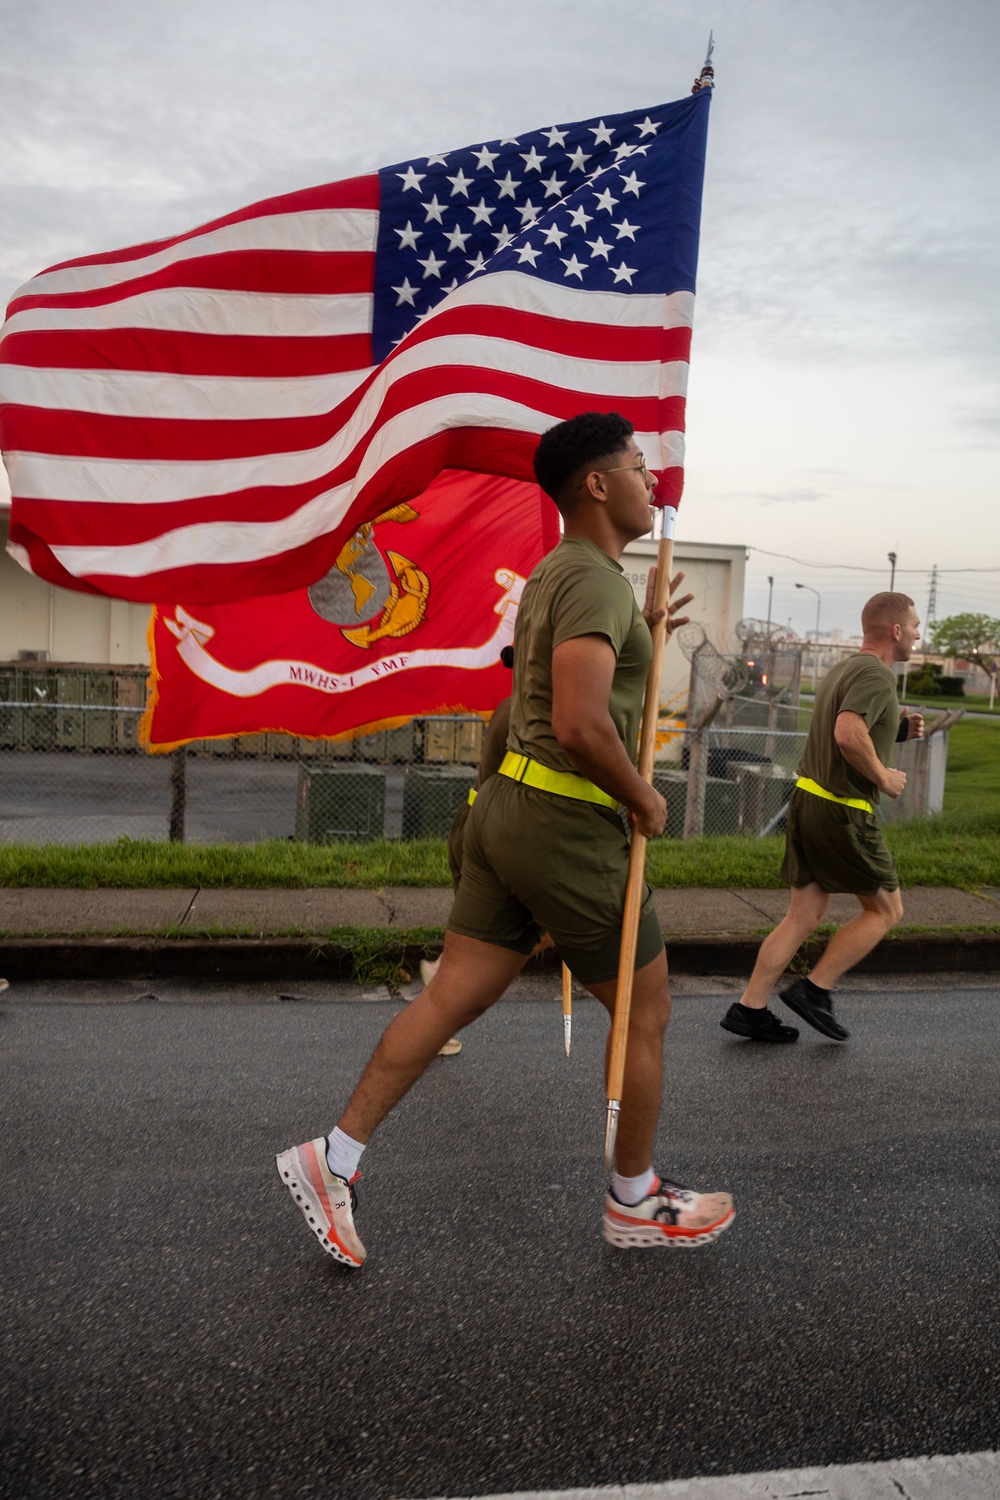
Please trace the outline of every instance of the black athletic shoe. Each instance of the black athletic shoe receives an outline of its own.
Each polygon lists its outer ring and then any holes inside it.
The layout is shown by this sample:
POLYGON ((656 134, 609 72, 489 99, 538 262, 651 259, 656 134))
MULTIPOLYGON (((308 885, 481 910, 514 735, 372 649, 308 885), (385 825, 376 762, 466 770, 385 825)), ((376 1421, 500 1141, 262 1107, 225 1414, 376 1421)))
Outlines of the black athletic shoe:
POLYGON ((720 1022, 722 1028, 735 1035, 757 1041, 776 1043, 791 1043, 797 1041, 799 1032, 797 1028, 782 1023, 769 1009, 755 1010, 744 1009, 738 1002, 734 1002, 720 1022))
POLYGON ((849 1032, 833 1017, 831 1001, 820 994, 815 986, 810 986, 806 980, 798 979, 780 994, 781 999, 802 1019, 815 1029, 831 1039, 843 1041, 849 1038, 849 1032))

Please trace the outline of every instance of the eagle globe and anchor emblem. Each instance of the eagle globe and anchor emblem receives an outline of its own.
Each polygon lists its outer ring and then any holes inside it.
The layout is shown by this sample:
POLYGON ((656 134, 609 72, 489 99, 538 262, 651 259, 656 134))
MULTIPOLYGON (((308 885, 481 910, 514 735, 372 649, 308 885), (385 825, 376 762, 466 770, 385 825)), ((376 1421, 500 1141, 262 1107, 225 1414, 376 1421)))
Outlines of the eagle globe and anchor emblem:
MULTIPOLYGON (((347 693, 400 672, 421 668, 479 671, 496 663, 503 648, 512 642, 516 615, 526 578, 508 566, 497 566, 492 575, 501 592, 492 609, 499 619, 491 636, 479 644, 403 649, 387 658, 372 652, 367 662, 337 672, 308 661, 271 657, 250 668, 231 667, 208 648, 216 632, 215 625, 197 618, 181 605, 174 606, 174 618, 164 616, 164 627, 176 639, 176 652, 191 674, 224 693, 239 698, 256 697, 275 686, 294 685, 329 694, 347 693)), ((374 529, 383 521, 408 522, 418 519, 419 513, 406 503, 390 508, 356 530, 345 543, 328 573, 306 591, 312 608, 321 618, 338 628, 346 641, 366 652, 379 640, 409 636, 426 616, 431 587, 427 574, 403 554, 387 548, 384 556, 373 540, 374 529)))
POLYGON ((343 546, 332 568, 307 590, 311 606, 320 617, 339 627, 346 640, 365 650, 383 638, 408 636, 426 616, 431 584, 426 574, 402 554, 387 548, 384 557, 373 539, 374 530, 382 521, 409 522, 418 519, 418 512, 406 504, 399 504, 359 528, 343 546))

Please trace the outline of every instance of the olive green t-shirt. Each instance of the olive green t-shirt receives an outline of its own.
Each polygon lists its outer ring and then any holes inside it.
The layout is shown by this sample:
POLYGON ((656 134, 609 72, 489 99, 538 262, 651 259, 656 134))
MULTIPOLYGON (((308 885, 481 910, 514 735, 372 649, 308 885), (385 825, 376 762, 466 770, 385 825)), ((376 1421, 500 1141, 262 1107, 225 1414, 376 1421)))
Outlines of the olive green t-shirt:
POLYGON ((851 656, 834 668, 819 686, 813 718, 798 774, 811 778, 837 797, 862 797, 875 805, 879 799, 878 788, 848 763, 837 746, 834 733, 838 714, 845 711, 856 713, 864 719, 876 753, 883 765, 889 766, 901 719, 894 673, 874 656, 866 653, 851 656))
POLYGON ((510 717, 511 701, 509 697, 499 703, 492 715, 485 733, 475 786, 478 790, 489 777, 497 773, 506 753, 510 717))
POLYGON ((597 634, 609 640, 617 658, 609 704, 610 716, 630 758, 635 761, 646 679, 652 656, 652 637, 620 565, 588 539, 565 536, 534 570, 526 583, 518 610, 514 638, 514 679, 508 747, 556 770, 580 773, 552 731, 552 655, 556 646, 571 638, 597 634))

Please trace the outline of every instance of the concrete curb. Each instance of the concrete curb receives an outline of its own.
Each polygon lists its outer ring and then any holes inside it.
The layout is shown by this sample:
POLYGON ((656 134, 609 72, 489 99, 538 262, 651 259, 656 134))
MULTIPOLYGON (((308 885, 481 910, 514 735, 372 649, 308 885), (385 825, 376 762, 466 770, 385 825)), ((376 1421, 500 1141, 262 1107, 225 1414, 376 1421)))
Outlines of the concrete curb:
MULTIPOLYGON (((0 938, 0 973, 11 980, 52 979, 190 978, 303 980, 353 978, 359 954, 352 948, 324 938, 244 938, 76 937, 28 938, 0 938)), ((876 974, 927 972, 1000 971, 1000 935, 948 931, 886 939, 854 972, 876 974)), ((689 975, 744 975, 750 972, 760 943, 759 937, 721 935, 706 938, 680 937, 667 939, 672 972, 689 975)), ((393 940, 393 929, 382 929, 386 944, 376 957, 413 969, 428 949, 393 940)), ((535 972, 556 971, 559 962, 550 952, 534 963, 535 972)), ((803 956, 812 963, 822 949, 823 942, 808 945, 803 956)))

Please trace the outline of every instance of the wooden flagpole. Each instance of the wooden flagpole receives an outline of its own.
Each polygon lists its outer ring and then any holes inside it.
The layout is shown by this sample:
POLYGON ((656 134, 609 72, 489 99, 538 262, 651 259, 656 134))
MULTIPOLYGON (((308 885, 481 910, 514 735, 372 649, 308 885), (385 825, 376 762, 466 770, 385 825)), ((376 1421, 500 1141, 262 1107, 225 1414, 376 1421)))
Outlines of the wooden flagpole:
MULTIPOLYGON (((615 1146, 623 1085, 639 919, 642 903, 647 838, 633 829, 624 908, 618 977, 607 1083, 607 1109, 604 1154, 605 1169, 613 1170, 615 1146)), ((663 617, 652 629, 653 654, 646 685, 638 766, 639 774, 652 785, 660 702, 660 689, 663 659, 667 635, 667 613, 673 564, 675 507, 665 506, 657 509, 654 519, 654 535, 658 535, 657 572, 653 604, 654 613, 663 610, 663 617)))
MULTIPOLYGON (((625 899, 617 990, 608 1070, 607 1105, 604 1157, 606 1170, 612 1171, 623 1083, 639 917, 644 880, 646 837, 633 830, 625 899)), ((676 507, 664 506, 656 511, 653 534, 658 537, 657 574, 653 611, 664 610, 664 618, 653 629, 653 656, 646 688, 638 769, 645 780, 652 784, 663 655, 667 636, 667 617, 670 580, 673 568, 673 545, 676 507)), ((714 70, 711 63, 715 39, 710 31, 707 54, 702 70, 692 89, 692 93, 714 88, 714 70)))

